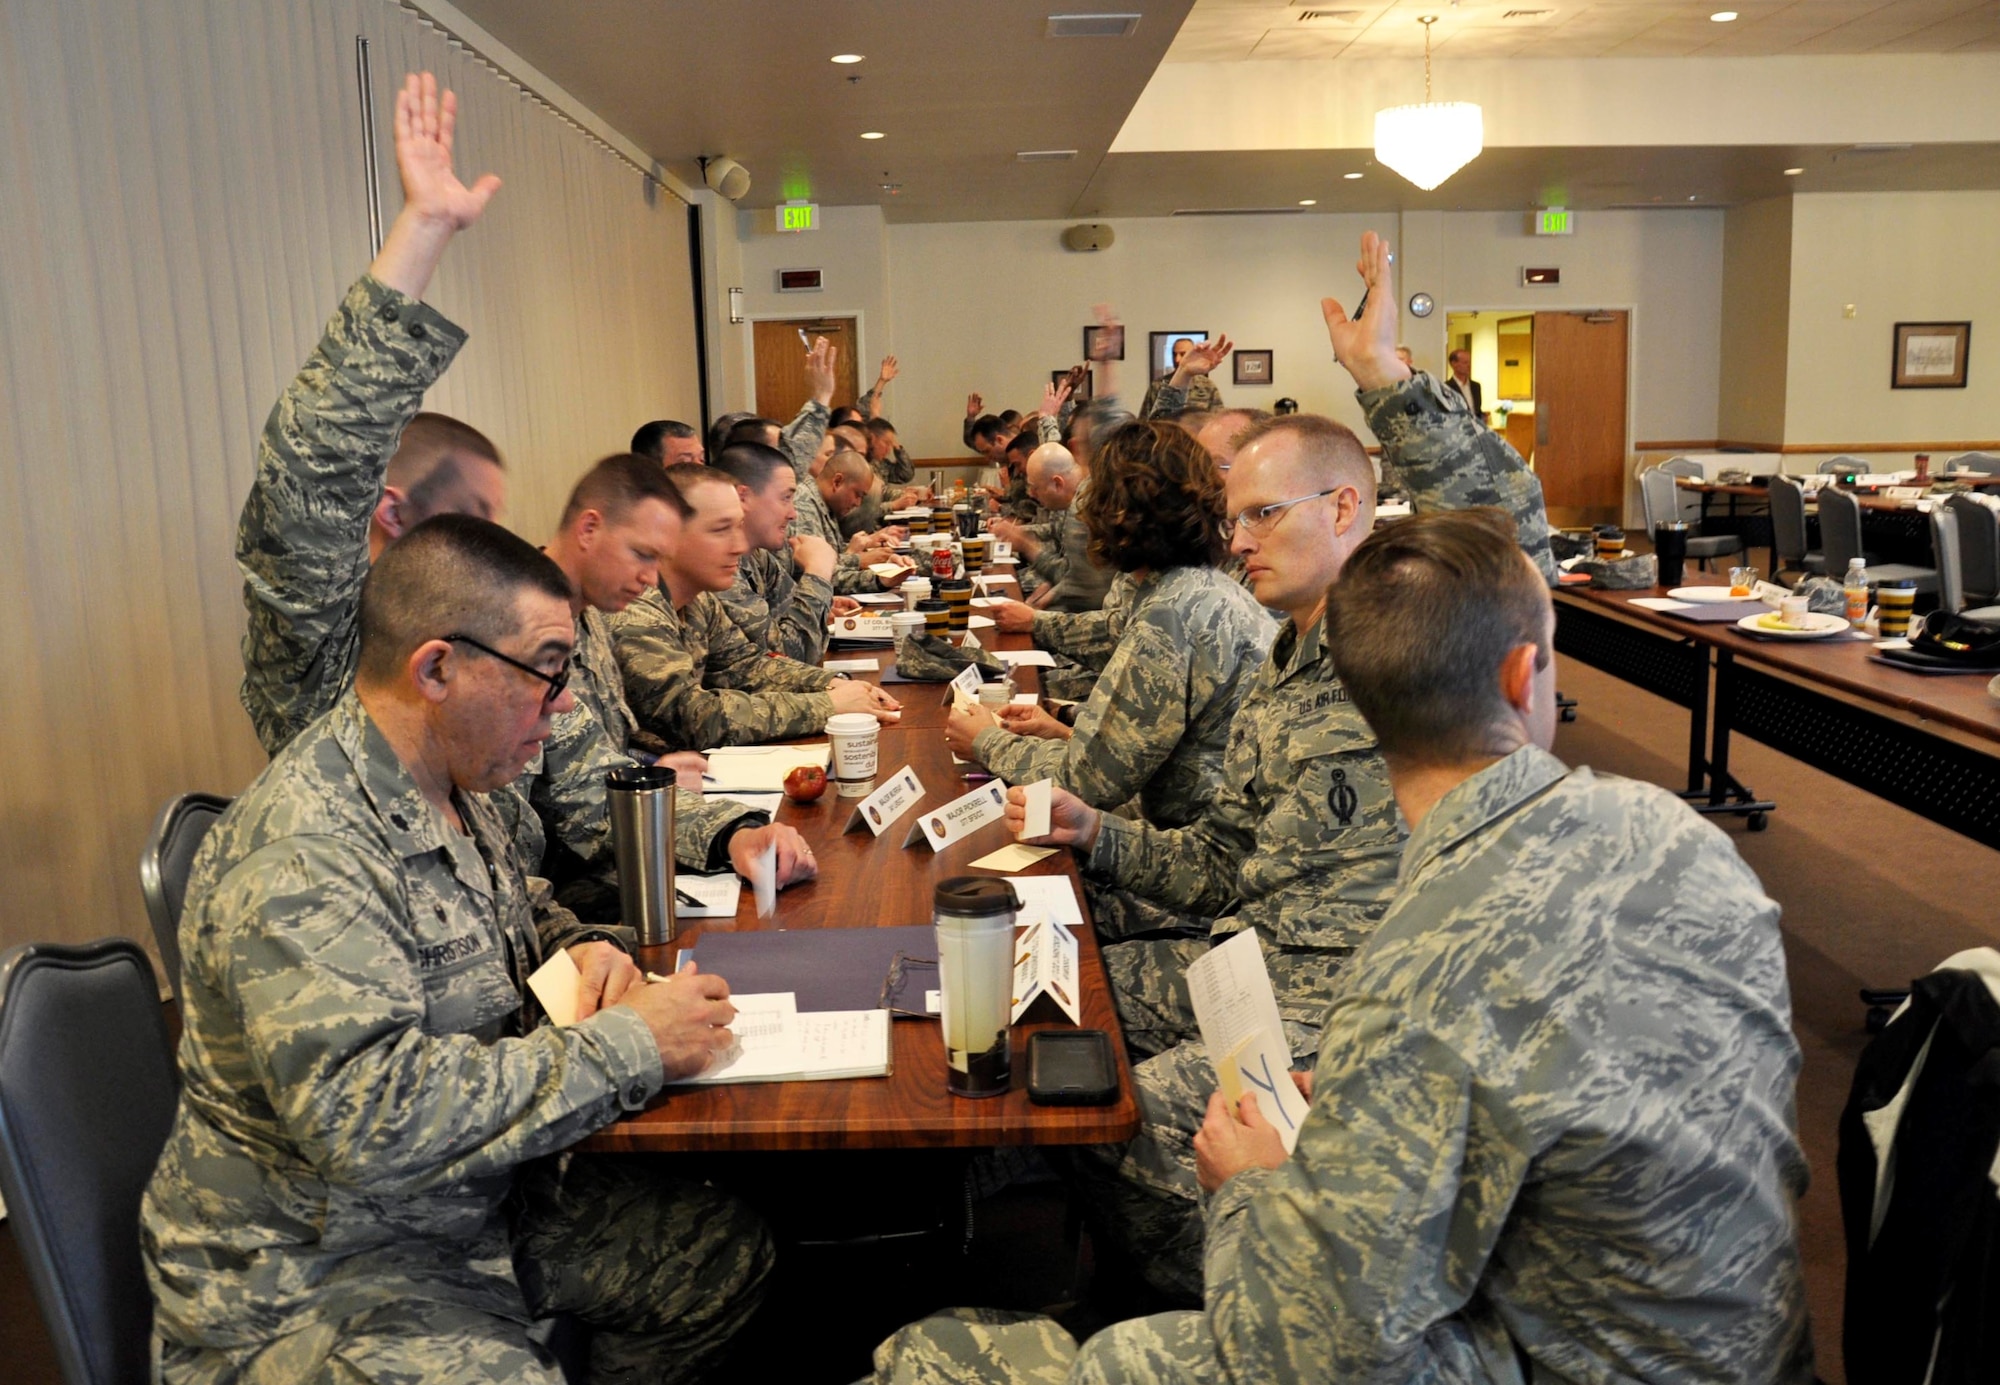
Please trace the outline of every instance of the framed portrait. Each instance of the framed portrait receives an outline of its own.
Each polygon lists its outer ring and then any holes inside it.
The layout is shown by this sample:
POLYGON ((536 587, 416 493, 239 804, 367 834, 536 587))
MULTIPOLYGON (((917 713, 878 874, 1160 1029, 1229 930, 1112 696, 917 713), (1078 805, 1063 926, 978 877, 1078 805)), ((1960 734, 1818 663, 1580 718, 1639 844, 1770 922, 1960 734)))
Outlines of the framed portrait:
POLYGON ((1892 365, 1892 388, 1966 388, 1970 321, 1928 323, 1895 323, 1894 328, 1894 347, 1892 365))
POLYGON ((1124 328, 1120 326, 1107 328, 1099 325, 1088 325, 1083 328, 1083 360, 1090 361, 1102 359, 1121 360, 1125 359, 1125 345, 1124 328))
MULTIPOLYGON (((1094 371, 1085 368, 1078 384, 1072 394, 1071 399, 1079 404, 1090 402, 1094 397, 1094 371)), ((1050 384, 1059 386, 1071 372, 1067 369, 1055 369, 1050 371, 1050 384)))
POLYGON ((1274 383, 1273 370, 1274 351, 1267 349, 1254 350, 1237 350, 1232 354, 1233 372, 1233 383, 1237 385, 1269 385, 1274 383))
POLYGON ((1164 379, 1171 375, 1174 369, 1173 348, 1178 341, 1187 340, 1198 343, 1207 341, 1209 333, 1199 330, 1149 332, 1149 357, 1150 379, 1156 381, 1164 379))

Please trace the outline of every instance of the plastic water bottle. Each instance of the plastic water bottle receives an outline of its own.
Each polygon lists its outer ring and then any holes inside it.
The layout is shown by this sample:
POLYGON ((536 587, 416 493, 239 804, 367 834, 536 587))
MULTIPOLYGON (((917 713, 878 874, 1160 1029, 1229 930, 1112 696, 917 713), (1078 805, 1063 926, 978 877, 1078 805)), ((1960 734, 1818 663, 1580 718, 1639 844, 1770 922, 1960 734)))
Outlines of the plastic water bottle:
POLYGON ((1853 628, 1860 628, 1865 621, 1868 602, 1868 579, 1864 561, 1859 556, 1850 560, 1843 582, 1847 620, 1853 628))

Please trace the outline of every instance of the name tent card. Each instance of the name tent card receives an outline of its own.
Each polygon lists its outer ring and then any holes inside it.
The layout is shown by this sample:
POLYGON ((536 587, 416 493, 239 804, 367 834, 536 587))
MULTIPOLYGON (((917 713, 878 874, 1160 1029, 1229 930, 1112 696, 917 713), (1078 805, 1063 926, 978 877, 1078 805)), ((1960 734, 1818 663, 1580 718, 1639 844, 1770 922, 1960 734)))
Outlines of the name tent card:
POLYGON ((1017 940, 1012 992, 1013 1002, 1011 1022, 1018 1023, 1043 1000, 1042 1010, 1057 1009, 1073 1024, 1080 1023, 1077 943, 1073 934, 1061 924, 1039 921, 1030 925, 1017 940))
POLYGON ((835 638, 854 640, 893 640, 893 628, 887 617, 865 616, 841 616, 830 621, 829 629, 835 638))
POLYGON ((859 832, 864 827, 877 838, 924 796, 925 790, 914 770, 906 765, 859 803, 843 830, 843 835, 859 832))
POLYGON ((978 692, 984 681, 983 675, 976 664, 970 664, 949 681, 948 692, 954 706, 976 701, 978 692))
POLYGON ((906 848, 925 841, 936 852, 985 826, 1003 820, 1006 786, 1001 780, 995 779, 972 790, 942 807, 923 813, 902 844, 906 848))

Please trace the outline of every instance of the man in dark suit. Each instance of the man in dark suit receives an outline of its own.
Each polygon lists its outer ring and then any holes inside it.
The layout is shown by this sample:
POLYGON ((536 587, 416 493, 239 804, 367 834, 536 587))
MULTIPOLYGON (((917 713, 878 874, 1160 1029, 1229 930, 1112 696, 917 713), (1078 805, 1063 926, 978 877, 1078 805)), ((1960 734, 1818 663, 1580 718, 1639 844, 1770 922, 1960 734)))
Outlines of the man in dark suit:
POLYGON ((1461 348, 1450 353, 1448 359, 1450 374, 1444 383, 1446 389, 1455 391, 1465 399, 1472 411, 1485 422, 1482 386, 1470 378, 1470 351, 1461 348))

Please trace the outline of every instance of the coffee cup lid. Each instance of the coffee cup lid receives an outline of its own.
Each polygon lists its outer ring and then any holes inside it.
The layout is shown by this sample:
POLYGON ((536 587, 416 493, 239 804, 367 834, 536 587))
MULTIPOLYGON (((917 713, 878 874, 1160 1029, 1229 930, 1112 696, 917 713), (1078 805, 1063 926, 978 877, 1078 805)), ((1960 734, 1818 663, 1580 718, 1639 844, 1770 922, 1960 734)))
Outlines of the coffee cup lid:
POLYGON ((829 717, 826 724, 826 729, 829 735, 855 735, 873 732, 879 728, 879 723, 873 715, 868 713, 838 713, 829 717))
POLYGON ((937 912, 962 917, 991 916, 1018 912, 1022 906, 1011 885, 1006 880, 980 876, 957 876, 941 881, 935 888, 934 903, 937 912))

